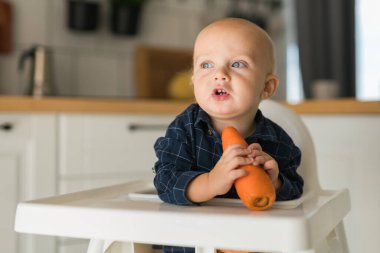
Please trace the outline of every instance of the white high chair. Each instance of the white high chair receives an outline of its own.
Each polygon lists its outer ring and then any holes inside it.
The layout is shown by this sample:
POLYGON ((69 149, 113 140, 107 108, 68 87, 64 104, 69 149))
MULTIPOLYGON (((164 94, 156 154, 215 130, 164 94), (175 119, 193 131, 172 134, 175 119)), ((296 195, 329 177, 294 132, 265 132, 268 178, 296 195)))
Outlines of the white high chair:
POLYGON ((302 151, 302 160, 299 172, 305 180, 304 193, 300 199, 275 203, 271 209, 264 211, 251 211, 244 207, 239 200, 230 200, 216 199, 196 207, 179 206, 162 203, 154 192, 152 182, 135 182, 20 203, 17 210, 15 228, 19 232, 91 239, 87 253, 115 252, 146 253, 152 252, 150 244, 173 245, 195 247, 197 253, 213 253, 218 249, 224 249, 265 252, 332 253, 348 253, 348 249, 342 220, 350 209, 350 200, 348 190, 332 191, 322 190, 319 184, 314 146, 309 133, 299 116, 282 104, 269 100, 262 102, 260 107, 266 117, 270 118, 285 129, 302 151), (125 243, 112 243, 117 241, 125 243))

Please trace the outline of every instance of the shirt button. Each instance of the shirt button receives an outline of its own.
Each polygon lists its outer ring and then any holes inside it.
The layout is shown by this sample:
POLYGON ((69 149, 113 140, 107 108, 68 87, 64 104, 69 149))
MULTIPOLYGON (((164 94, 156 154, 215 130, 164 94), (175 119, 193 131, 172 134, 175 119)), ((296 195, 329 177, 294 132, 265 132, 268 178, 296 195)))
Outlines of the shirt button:
POLYGON ((212 136, 212 132, 209 128, 208 130, 208 134, 211 136, 212 136))

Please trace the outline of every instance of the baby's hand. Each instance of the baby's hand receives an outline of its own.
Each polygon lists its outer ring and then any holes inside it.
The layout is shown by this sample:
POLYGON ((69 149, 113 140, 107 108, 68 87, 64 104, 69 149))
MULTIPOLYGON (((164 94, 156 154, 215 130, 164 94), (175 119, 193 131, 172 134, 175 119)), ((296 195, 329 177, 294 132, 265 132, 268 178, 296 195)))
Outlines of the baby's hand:
POLYGON ((248 149, 252 152, 247 156, 254 159, 253 161, 253 165, 257 166, 261 166, 267 173, 270 177, 275 189, 277 189, 281 186, 281 182, 278 177, 279 173, 278 162, 277 164, 276 160, 262 150, 261 145, 257 143, 253 143, 248 146, 248 149))
POLYGON ((224 151, 220 159, 215 166, 211 171, 209 175, 208 181, 209 189, 215 196, 224 194, 228 192, 236 179, 245 175, 246 173, 244 169, 239 169, 239 166, 243 165, 252 164, 254 160, 252 157, 247 157, 251 152, 251 150, 246 148, 241 145, 231 145, 224 151))

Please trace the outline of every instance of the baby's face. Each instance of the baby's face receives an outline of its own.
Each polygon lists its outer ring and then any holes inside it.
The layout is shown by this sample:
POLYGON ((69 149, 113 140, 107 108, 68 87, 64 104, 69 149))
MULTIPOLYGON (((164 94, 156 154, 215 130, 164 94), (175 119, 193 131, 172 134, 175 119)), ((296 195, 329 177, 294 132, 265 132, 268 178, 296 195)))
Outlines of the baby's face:
POLYGON ((192 78, 195 97, 200 106, 212 117, 222 119, 230 119, 237 120, 243 117, 253 117, 260 101, 263 97, 263 91, 267 76, 271 71, 268 60, 268 46, 260 33, 251 26, 232 22, 232 24, 214 25, 202 31, 198 37, 194 49, 194 70, 192 78))

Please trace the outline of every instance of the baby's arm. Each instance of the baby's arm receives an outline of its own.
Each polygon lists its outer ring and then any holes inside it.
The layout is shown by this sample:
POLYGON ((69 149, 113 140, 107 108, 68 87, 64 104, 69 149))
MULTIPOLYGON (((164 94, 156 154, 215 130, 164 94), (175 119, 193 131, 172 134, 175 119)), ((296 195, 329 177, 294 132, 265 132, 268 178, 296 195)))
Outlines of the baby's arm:
POLYGON ((236 179, 245 175, 245 170, 239 168, 239 166, 253 163, 253 157, 247 157, 252 151, 240 145, 232 145, 224 151, 220 159, 212 170, 208 173, 203 173, 196 177, 190 182, 186 192, 188 198, 192 201, 197 203, 206 201, 211 199, 218 195, 222 195, 228 192, 236 179))

